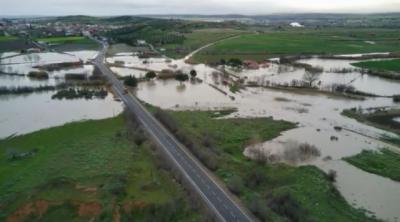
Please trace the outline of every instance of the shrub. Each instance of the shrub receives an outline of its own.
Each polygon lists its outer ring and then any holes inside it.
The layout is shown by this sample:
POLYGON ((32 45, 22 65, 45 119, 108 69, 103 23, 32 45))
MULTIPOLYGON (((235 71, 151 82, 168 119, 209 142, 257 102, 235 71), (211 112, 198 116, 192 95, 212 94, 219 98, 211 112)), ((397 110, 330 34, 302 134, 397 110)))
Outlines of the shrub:
POLYGON ((246 177, 246 183, 248 187, 253 188, 254 188, 260 185, 268 180, 267 176, 264 171, 262 167, 258 167, 249 172, 246 177))
POLYGON ((195 70, 191 70, 190 73, 191 77, 194 78, 197 76, 197 71, 195 70))
POLYGON ((394 95, 393 97, 393 101, 396 103, 400 103, 400 95, 394 95))
POLYGON ((268 199, 268 206, 276 213, 281 216, 285 217, 290 221, 296 222, 299 221, 311 221, 307 213, 293 197, 288 193, 281 193, 283 194, 278 194, 269 198, 268 199))
POLYGON ((234 175, 227 181, 227 185, 230 191, 233 193, 238 195, 243 192, 244 188, 244 185, 243 180, 240 176, 234 175))
POLYGON ((181 83, 188 80, 189 79, 188 75, 182 73, 178 73, 175 78, 176 80, 181 82, 181 83))
POLYGON ((137 86, 138 82, 137 78, 136 77, 131 75, 132 76, 129 76, 124 79, 124 83, 126 86, 135 87, 137 86))
POLYGON ((328 178, 331 182, 335 182, 336 181, 337 173, 337 172, 333 170, 329 170, 328 175, 327 173, 328 178))
POLYGON ((47 79, 49 78, 49 74, 47 72, 43 71, 32 71, 28 73, 28 77, 30 78, 41 79, 47 79))
POLYGON ((248 203, 249 209, 257 218, 258 218, 262 221, 268 221, 269 210, 267 206, 266 201, 262 199, 263 198, 256 196, 254 196, 249 199, 249 205, 248 203))
POLYGON ((156 78, 157 75, 156 74, 154 71, 150 71, 146 73, 146 78, 150 80, 156 78))

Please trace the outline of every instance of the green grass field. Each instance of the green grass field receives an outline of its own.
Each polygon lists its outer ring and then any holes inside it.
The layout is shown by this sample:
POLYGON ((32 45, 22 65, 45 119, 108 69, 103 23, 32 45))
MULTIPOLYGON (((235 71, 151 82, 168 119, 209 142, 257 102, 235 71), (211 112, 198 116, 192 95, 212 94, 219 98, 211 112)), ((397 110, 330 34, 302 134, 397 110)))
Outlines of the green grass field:
POLYGON ((78 36, 72 36, 68 37, 57 37, 39 38, 35 40, 38 41, 44 42, 48 43, 57 43, 61 44, 73 42, 82 42, 88 40, 86 37, 78 36))
POLYGON ((283 131, 296 127, 292 123, 265 118, 253 119, 213 119, 222 115, 211 112, 186 111, 180 112, 167 112, 176 123, 179 132, 187 136, 196 144, 201 144, 196 149, 204 149, 206 141, 204 141, 206 136, 208 143, 212 143, 212 150, 217 156, 218 164, 217 175, 229 186, 235 186, 239 190, 237 194, 240 198, 253 213, 267 221, 373 221, 373 219, 367 218, 362 211, 352 208, 338 192, 324 173, 315 167, 308 166, 296 168, 282 164, 271 164, 257 163, 244 157, 243 152, 244 147, 256 138, 260 141, 269 140, 279 135, 283 131))
POLYGON ((328 30, 321 30, 287 31, 244 35, 239 38, 231 39, 217 44, 204 50, 195 56, 194 60, 198 62, 213 62, 222 59, 236 58, 247 59, 262 60, 273 57, 288 55, 316 55, 366 53, 377 52, 400 52, 400 41, 398 38, 399 32, 392 30, 375 30, 357 29, 353 30, 343 29, 332 29, 328 30), (375 44, 366 43, 372 40, 375 44))
POLYGON ((51 45, 51 48, 62 51, 86 50, 94 50, 98 48, 100 46, 96 42, 86 37, 80 36, 70 36, 68 37, 59 37, 39 38, 34 40, 38 41, 43 42, 48 44, 51 45))
POLYGON ((244 31, 231 29, 199 29, 185 35, 185 39, 183 44, 176 44, 164 45, 161 47, 166 49, 165 54, 172 58, 181 58, 185 56, 191 52, 203 46, 216 41, 224 39, 241 34, 245 33, 244 31))
POLYGON ((362 68, 374 70, 380 70, 387 71, 400 72, 400 59, 395 59, 391 60, 375 61, 368 61, 364 62, 354 63, 352 65, 362 68))
POLYGON ((183 192, 171 178, 169 174, 159 169, 156 165, 149 147, 146 143, 138 146, 136 141, 136 135, 128 132, 123 116, 109 119, 74 123, 59 127, 48 129, 7 140, 0 141, 1 152, 0 157, 0 217, 2 221, 27 204, 42 201, 50 205, 55 204, 47 213, 43 212, 44 216, 39 217, 36 213, 26 214, 26 218, 32 217, 40 221, 51 221, 51 218, 62 218, 66 221, 88 221, 79 210, 83 204, 97 204, 101 206, 101 211, 93 214, 90 218, 96 218, 96 221, 111 221, 116 211, 120 205, 121 220, 129 221, 141 218, 158 220, 162 218, 175 221, 183 221, 196 220, 197 216, 189 210, 183 197, 183 192), (10 160, 11 153, 19 153, 26 152, 34 149, 39 149, 36 154, 30 157, 16 160, 10 160), (170 211, 174 214, 156 215, 155 209, 160 212, 170 211), (173 211, 171 206, 179 206, 173 211))
POLYGON ((0 36, 0 42, 4 42, 14 40, 18 39, 17 38, 12 36, 0 36))
POLYGON ((400 181, 400 154, 391 151, 387 149, 383 149, 379 151, 365 151, 353 157, 345 158, 346 161, 355 166, 365 171, 383 176, 389 178, 396 181, 400 181))

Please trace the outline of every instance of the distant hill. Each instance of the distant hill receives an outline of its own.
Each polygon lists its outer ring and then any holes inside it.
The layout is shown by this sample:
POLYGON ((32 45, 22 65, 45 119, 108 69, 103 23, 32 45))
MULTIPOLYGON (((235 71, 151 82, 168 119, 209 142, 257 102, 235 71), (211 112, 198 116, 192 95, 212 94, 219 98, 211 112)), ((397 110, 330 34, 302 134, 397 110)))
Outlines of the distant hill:
POLYGON ((333 14, 311 13, 305 13, 303 14, 282 14, 260 15, 239 15, 235 14, 219 15, 146 15, 146 17, 162 18, 166 19, 175 18, 173 19, 196 20, 210 21, 221 20, 232 20, 241 22, 274 26, 281 25, 286 25, 292 22, 297 22, 309 27, 369 27, 392 28, 400 28, 400 13, 360 14, 333 14))

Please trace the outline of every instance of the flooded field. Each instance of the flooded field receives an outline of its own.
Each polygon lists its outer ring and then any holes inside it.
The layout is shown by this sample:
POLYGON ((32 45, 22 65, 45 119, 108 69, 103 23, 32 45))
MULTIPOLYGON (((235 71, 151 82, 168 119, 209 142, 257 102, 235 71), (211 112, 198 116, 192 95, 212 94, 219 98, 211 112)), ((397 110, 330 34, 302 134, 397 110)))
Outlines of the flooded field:
MULTIPOLYGON (((87 100, 83 99, 65 100, 53 100, 52 96, 56 92, 45 92, 20 95, 0 95, 0 138, 4 138, 13 135, 19 135, 28 133, 42 129, 65 124, 71 122, 89 119, 101 119, 117 115, 122 112, 123 107, 121 103, 114 101, 113 97, 110 93, 105 99, 99 99, 87 100)), ((49 79, 41 80, 32 79, 24 75, 36 69, 32 67, 39 64, 48 64, 66 62, 76 62, 80 60, 85 61, 94 57, 98 53, 95 51, 77 51, 72 53, 64 54, 50 52, 48 53, 39 53, 24 55, 19 55, 13 52, 1 54, 2 58, 7 57, 1 60, 0 69, 5 72, 10 73, 15 73, 18 75, 12 75, 0 74, 0 87, 27 87, 54 86, 65 82, 65 74, 70 73, 92 75, 94 67, 91 65, 85 65, 81 68, 65 69, 49 72, 49 79)))
MULTIPOLYGON (((365 125, 341 115, 343 109, 379 107, 400 107, 390 98, 368 98, 364 100, 353 100, 343 97, 320 93, 313 93, 255 88, 240 89, 234 93, 229 84, 230 79, 245 78, 250 81, 263 83, 267 81, 282 84, 303 78, 305 69, 271 63, 266 67, 256 70, 241 70, 227 69, 231 76, 222 74, 223 68, 216 69, 202 64, 196 65, 185 64, 184 60, 172 60, 165 58, 140 59, 132 53, 121 53, 114 57, 107 58, 107 63, 119 66, 110 68, 119 76, 133 75, 138 78, 143 77, 147 70, 161 71, 167 69, 174 71, 181 70, 186 73, 193 69, 197 70, 197 79, 181 83, 173 79, 167 80, 154 80, 140 83, 135 92, 141 100, 166 109, 180 110, 197 109, 203 110, 227 108, 237 108, 237 112, 225 118, 240 117, 272 117, 298 123, 298 128, 286 132, 272 141, 258 143, 245 149, 244 155, 253 159, 252 153, 255 149, 266 155, 274 156, 276 161, 294 165, 314 165, 327 172, 334 169, 337 173, 337 187, 347 201, 356 207, 366 209, 379 218, 389 221, 398 221, 400 217, 397 195, 392 194, 400 194, 400 183, 360 170, 344 162, 341 158, 352 156, 367 148, 373 150, 383 147, 397 148, 378 140, 382 134, 397 136, 387 132, 365 125), (296 158, 288 154, 300 146, 310 151, 306 155, 296 158), (361 180, 364 187, 356 186, 361 180)), ((53 92, 14 96, 0 96, 0 139, 15 134, 22 134, 83 119, 101 119, 119 114, 123 108, 120 102, 115 102, 110 93, 105 99, 83 100, 51 100, 53 92)), ((324 72, 320 76, 320 88, 324 89, 333 84, 342 84, 351 85, 363 92, 389 96, 400 93, 400 82, 362 74, 351 65, 355 60, 332 60, 312 58, 298 61, 323 68, 324 72), (352 69, 351 72, 339 73, 343 69, 352 69)), ((96 51, 79 51, 66 54, 52 53, 41 53, 26 55, 18 55, 14 53, 3 53, 0 67, 2 71, 7 73, 26 74, 34 69, 33 65, 66 62, 86 61, 96 56, 96 51)), ((30 86, 53 85, 64 82, 65 73, 83 73, 90 75, 94 68, 90 64, 79 68, 50 72, 50 79, 42 81, 33 80, 25 76, 0 74, 0 86, 30 86)), ((393 121, 400 121, 397 117, 393 121)))
MULTIPOLYGON (((144 60, 124 53, 124 56, 109 58, 107 62, 123 61, 126 67, 133 67, 158 71, 164 69, 181 70, 187 72, 194 68, 198 73, 197 77, 204 82, 198 83, 187 82, 182 84, 174 80, 158 80, 140 83, 135 95, 144 101, 163 108, 176 110, 189 109, 218 109, 226 107, 238 108, 237 112, 228 117, 272 117, 298 123, 298 128, 286 132, 276 139, 246 148, 244 154, 252 159, 251 149, 259 149, 267 155, 272 155, 279 161, 294 165, 314 165, 327 172, 334 169, 337 173, 337 187, 347 201, 356 207, 365 209, 379 218, 389 221, 398 221, 400 217, 398 206, 398 195, 392 194, 400 194, 400 183, 361 170, 344 162, 341 158, 352 156, 366 149, 374 150, 385 147, 398 148, 384 143, 379 140, 383 134, 397 136, 387 132, 365 125, 341 115, 342 110, 357 107, 363 108, 376 107, 399 107, 399 104, 393 103, 392 98, 369 98, 363 101, 325 94, 283 91, 259 88, 246 88, 235 94, 230 91, 228 85, 224 84, 221 75, 214 75, 218 70, 202 65, 186 65, 183 60, 176 60, 168 61, 164 58, 144 60), (318 151, 310 153, 318 154, 295 159, 283 157, 295 146, 305 145, 313 147, 318 151), (359 185, 359 181, 363 181, 363 190, 359 185)), ((332 84, 350 84, 358 90, 369 93, 388 96, 400 94, 400 82, 362 74, 351 65, 355 60, 332 60, 313 58, 298 61, 315 66, 322 67, 325 71, 320 75, 321 90, 332 84), (352 69, 352 72, 340 73, 336 70, 352 69)), ((305 69, 271 63, 268 67, 255 70, 226 70, 235 76, 246 77, 247 81, 283 83, 302 79, 305 69)), ((132 71, 124 68, 118 70, 113 68, 114 72, 123 75, 132 71)))
MULTIPOLYGON (((400 81, 396 80, 392 80, 365 74, 362 74, 360 70, 350 64, 355 62, 355 60, 322 59, 318 58, 312 58, 310 59, 302 59, 297 61, 297 62, 311 65, 315 67, 321 67, 324 71, 319 77, 318 81, 320 81, 319 88, 327 90, 334 84, 342 84, 352 86, 357 90, 364 92, 382 96, 392 96, 400 93, 400 81), (347 73, 342 73, 344 69, 347 73)), ((302 68, 298 68, 287 65, 282 65, 271 63, 269 67, 256 70, 229 70, 230 72, 243 77, 247 77, 249 81, 260 83, 264 83, 267 81, 277 84, 290 84, 293 80, 300 81, 302 80, 306 69, 302 68)))
POLYGON ((48 93, 36 93, 24 96, 0 96, 0 126, 0 138, 4 138, 13 135, 20 135, 36 131, 42 129, 62 125, 66 123, 90 119, 103 119, 109 117, 115 116, 122 112, 123 107, 121 103, 114 101, 112 95, 110 95, 104 100, 97 99, 89 100, 82 99, 72 100, 54 100, 50 97, 55 93, 50 92, 48 93))

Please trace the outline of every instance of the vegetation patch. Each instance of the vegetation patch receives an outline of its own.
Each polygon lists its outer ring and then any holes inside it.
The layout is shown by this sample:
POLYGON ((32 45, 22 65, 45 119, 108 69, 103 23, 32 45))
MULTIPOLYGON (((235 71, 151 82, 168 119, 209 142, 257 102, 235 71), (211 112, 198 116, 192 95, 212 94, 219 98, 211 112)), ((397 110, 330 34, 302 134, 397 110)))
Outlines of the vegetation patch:
POLYGON ((400 155, 387 149, 382 149, 378 151, 365 150, 361 153, 352 157, 346 158, 344 160, 357 167, 363 170, 368 172, 386 177, 396 181, 400 181, 400 155))
POLYGON ((4 150, 0 154, 0 220, 12 219, 13 215, 21 215, 22 211, 26 217, 20 219, 32 221, 113 221, 114 213, 119 211, 121 221, 197 221, 201 221, 199 215, 191 210, 183 196, 183 190, 173 181, 168 173, 160 168, 153 156, 151 148, 138 124, 127 117, 120 116, 109 119, 68 124, 64 126, 44 130, 30 134, 0 141, 0 147, 4 150), (19 153, 32 151, 35 147, 38 151, 32 157, 11 161, 6 150, 14 149, 19 153), (163 209, 162 213, 174 208, 173 214, 165 214, 162 219, 155 209, 163 209), (138 205, 127 203, 143 203, 138 205))
POLYGON ((88 99, 86 100, 95 99, 104 99, 108 96, 108 91, 102 88, 100 89, 91 89, 85 88, 81 89, 73 88, 68 88, 70 89, 66 89, 60 90, 52 96, 52 99, 62 100, 63 99, 71 100, 74 99, 88 99))
POLYGON ((93 40, 83 36, 68 36, 64 37, 53 37, 39 38, 34 40, 45 43, 53 49, 63 51, 85 50, 94 50, 98 48, 99 46, 97 42, 93 41, 93 40))
POLYGON ((400 72, 400 59, 395 59, 391 60, 373 61, 368 61, 356 63, 351 64, 353 65, 362 68, 368 69, 379 70, 389 71, 400 72))
POLYGON ((49 79, 49 74, 47 72, 43 71, 30 71, 27 76, 30 78, 35 79, 42 79, 44 80, 49 79))

